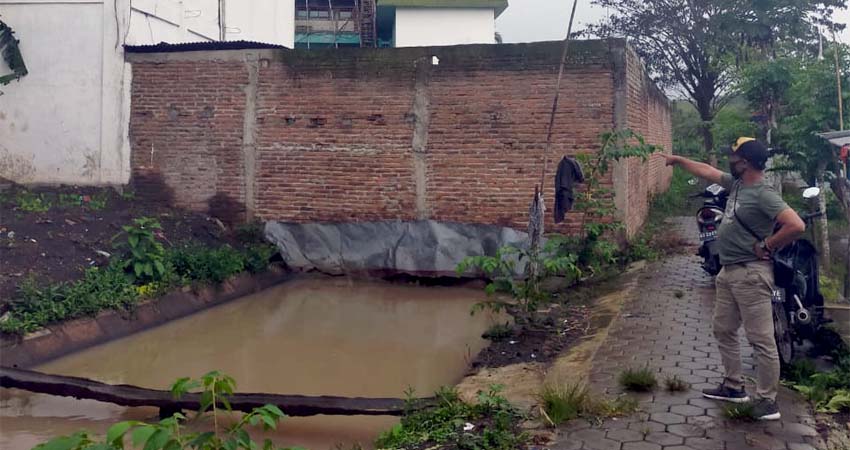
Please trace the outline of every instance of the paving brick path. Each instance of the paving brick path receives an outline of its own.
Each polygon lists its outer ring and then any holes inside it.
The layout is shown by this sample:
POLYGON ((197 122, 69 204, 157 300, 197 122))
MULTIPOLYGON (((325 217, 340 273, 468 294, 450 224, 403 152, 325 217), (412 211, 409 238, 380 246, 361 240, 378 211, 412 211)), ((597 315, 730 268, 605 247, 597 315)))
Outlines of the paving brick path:
MULTIPOLYGON (((793 450, 823 448, 823 443, 816 433, 813 417, 804 402, 792 392, 782 389, 778 398, 783 420, 774 422, 744 423, 729 421, 723 417, 722 403, 702 398, 700 390, 722 381, 722 366, 712 332, 713 280, 701 270, 697 256, 680 255, 652 265, 641 277, 635 296, 627 302, 620 317, 594 359, 590 377, 591 386, 610 395, 621 394, 616 378, 624 368, 648 366, 659 373, 661 383, 666 375, 677 375, 692 385, 688 392, 668 393, 661 387, 651 394, 636 395, 640 402, 641 412, 631 417, 605 421, 600 427, 583 420, 572 421, 560 430, 556 444, 549 447, 553 450, 688 450, 786 449, 793 450)), ((676 232, 689 237, 693 235, 693 218, 671 220, 670 232, 676 232)), ((752 349, 746 344, 742 350, 746 375, 754 377, 752 349)), ((750 381, 747 391, 754 392, 754 387, 750 381)))

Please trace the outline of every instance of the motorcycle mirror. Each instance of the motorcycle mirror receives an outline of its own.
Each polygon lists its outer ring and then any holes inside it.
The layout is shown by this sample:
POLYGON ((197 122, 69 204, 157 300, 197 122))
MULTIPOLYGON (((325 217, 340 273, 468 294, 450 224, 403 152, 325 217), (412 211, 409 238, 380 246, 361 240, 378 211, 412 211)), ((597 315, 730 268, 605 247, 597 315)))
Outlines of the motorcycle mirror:
POLYGON ((697 185, 698 181, 696 178, 692 178, 688 180, 688 184, 692 186, 693 186, 697 185))
POLYGON ((809 199, 817 197, 820 193, 821 191, 819 187, 810 187, 806 189, 805 189, 802 194, 804 199, 809 199))

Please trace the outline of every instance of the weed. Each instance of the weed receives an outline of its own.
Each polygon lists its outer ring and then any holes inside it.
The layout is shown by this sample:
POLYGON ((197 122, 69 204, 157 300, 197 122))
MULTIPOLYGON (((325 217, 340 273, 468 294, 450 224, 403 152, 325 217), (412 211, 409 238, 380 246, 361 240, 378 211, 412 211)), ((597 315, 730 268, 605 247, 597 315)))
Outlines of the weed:
POLYGON ((759 417, 756 417, 755 406, 755 402, 746 402, 744 403, 730 404, 723 406, 723 414, 729 419, 738 421, 751 422, 757 421, 759 417))
POLYGON ((244 263, 245 269, 252 273, 259 273, 265 271, 269 264, 271 257, 277 252, 277 248, 272 245, 264 243, 260 243, 256 244, 249 244, 245 249, 244 263))
POLYGON ((581 417, 600 422, 603 418, 624 416, 637 411, 638 401, 630 397, 622 396, 612 400, 593 396, 585 385, 581 383, 568 385, 559 386, 545 385, 539 395, 538 399, 545 413, 549 425, 556 426, 573 419, 581 417))
POLYGON ((837 413, 843 411, 850 411, 850 355, 845 355, 839 359, 836 365, 831 371, 811 373, 812 367, 805 365, 791 367, 797 371, 790 374, 800 378, 792 383, 793 388, 802 393, 808 400, 812 402, 818 412, 831 413, 837 413))
POLYGON ((209 248, 194 244, 184 246, 173 249, 168 253, 168 259, 178 276, 191 280, 196 280, 220 283, 245 269, 245 258, 240 252, 227 245, 216 248, 209 248))
POLYGON ((77 207, 82 206, 83 202, 83 197, 79 194, 59 193, 57 201, 57 206, 61 208, 77 207))
POLYGON ((492 340, 490 341, 499 341, 504 340, 508 338, 513 335, 513 327, 507 322, 503 323, 498 323, 493 325, 485 331, 481 338, 492 340))
POLYGON ((409 413, 404 416, 399 424, 381 434, 375 443, 377 448, 405 449, 440 448, 511 450, 524 447, 529 438, 527 434, 519 430, 519 422, 523 417, 501 394, 500 386, 492 386, 489 391, 480 393, 475 404, 464 403, 454 389, 441 389, 436 394, 437 406, 409 413))
POLYGON ((653 371, 647 366, 639 369, 628 368, 621 373, 619 377, 619 383, 624 389, 637 392, 647 392, 653 390, 657 385, 657 380, 653 371))
POLYGON ((667 376, 665 379, 665 386, 668 392, 682 392, 686 391, 690 389, 690 384, 683 380, 677 375, 667 376))
POLYGON ((119 237, 124 236, 125 240, 116 244, 116 248, 125 249, 125 259, 121 261, 125 270, 133 281, 158 281, 164 279, 166 274, 165 251, 163 245, 157 241, 156 234, 162 229, 159 222, 153 218, 143 217, 135 219, 131 225, 126 225, 122 227, 123 232, 113 238, 113 241, 119 237))
POLYGON ((16 198, 16 204, 19 210, 30 212, 39 212, 37 213, 47 212, 52 206, 50 200, 43 194, 38 194, 27 191, 21 191, 16 198))
POLYGON ((817 368, 814 362, 809 359, 798 359, 793 361, 786 371, 785 378, 792 382, 804 382, 817 372, 817 368))
POLYGON ((136 196, 134 191, 130 189, 124 189, 120 194, 121 198, 125 200, 134 200, 136 196))
POLYGON ((105 209, 107 205, 108 201, 108 194, 105 192, 99 192, 91 196, 84 196, 83 199, 87 208, 94 211, 99 211, 105 209))
POLYGON ((105 268, 92 268, 86 271, 83 279, 73 283, 64 283, 42 286, 30 277, 19 285, 17 298, 10 304, 8 313, 0 324, 0 331, 13 334, 23 334, 37 330, 48 324, 78 317, 91 316, 104 309, 127 309, 134 305, 138 297, 137 291, 124 275, 123 268, 118 265, 112 265, 105 268))

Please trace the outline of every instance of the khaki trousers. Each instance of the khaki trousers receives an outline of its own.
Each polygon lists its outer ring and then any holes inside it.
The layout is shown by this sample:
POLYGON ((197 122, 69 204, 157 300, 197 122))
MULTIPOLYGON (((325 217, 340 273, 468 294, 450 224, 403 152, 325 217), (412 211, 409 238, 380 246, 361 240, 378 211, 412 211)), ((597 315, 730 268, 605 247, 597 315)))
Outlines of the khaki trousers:
POLYGON ((724 266, 716 278, 716 298, 713 325, 723 364, 725 368, 726 384, 732 388, 739 389, 743 387, 742 368, 738 330, 743 325, 746 337, 754 350, 757 376, 757 390, 756 397, 775 400, 778 388, 780 372, 780 364, 774 334, 771 299, 774 286, 772 262, 766 261, 758 261, 724 266))

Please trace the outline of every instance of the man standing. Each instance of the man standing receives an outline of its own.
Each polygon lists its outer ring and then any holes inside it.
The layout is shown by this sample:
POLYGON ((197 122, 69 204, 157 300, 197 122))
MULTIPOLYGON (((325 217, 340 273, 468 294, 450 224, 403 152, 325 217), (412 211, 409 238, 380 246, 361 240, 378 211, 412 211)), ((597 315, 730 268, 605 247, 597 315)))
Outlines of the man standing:
POLYGON ((716 279, 716 296, 713 325, 725 372, 725 380, 716 388, 703 390, 703 395, 708 398, 739 403, 751 401, 744 388, 738 331, 742 324, 746 335, 756 354, 757 388, 754 404, 755 416, 763 420, 776 420, 781 417, 776 402, 780 371, 779 358, 775 341, 771 302, 774 290, 773 267, 769 254, 796 240, 805 230, 805 224, 772 187, 764 181, 764 169, 769 155, 766 147, 755 139, 741 137, 731 148, 728 174, 708 165, 679 156, 663 155, 667 165, 675 165, 696 176, 721 185, 729 191, 730 196, 717 239, 720 262, 723 267, 716 279), (776 223, 781 227, 773 234, 776 223), (766 238, 758 240, 754 235, 766 238))

